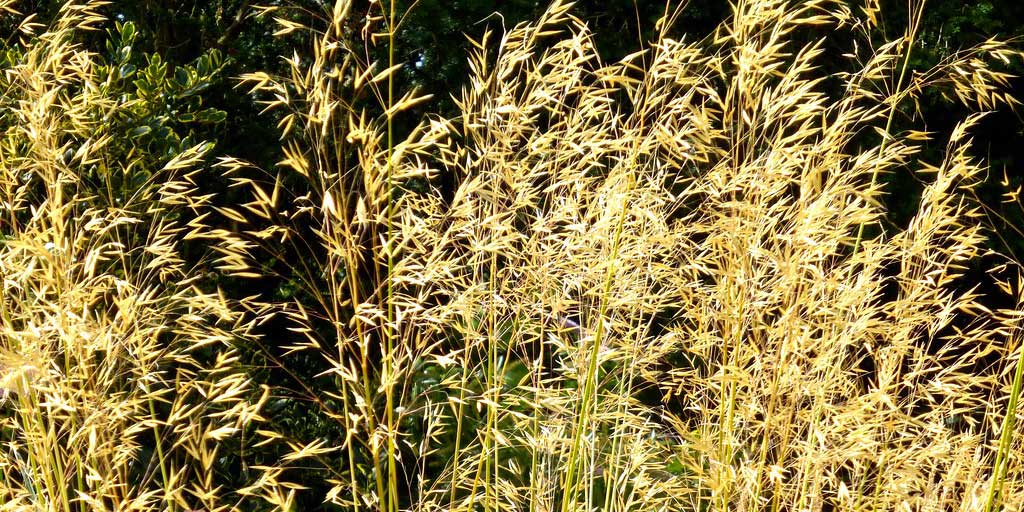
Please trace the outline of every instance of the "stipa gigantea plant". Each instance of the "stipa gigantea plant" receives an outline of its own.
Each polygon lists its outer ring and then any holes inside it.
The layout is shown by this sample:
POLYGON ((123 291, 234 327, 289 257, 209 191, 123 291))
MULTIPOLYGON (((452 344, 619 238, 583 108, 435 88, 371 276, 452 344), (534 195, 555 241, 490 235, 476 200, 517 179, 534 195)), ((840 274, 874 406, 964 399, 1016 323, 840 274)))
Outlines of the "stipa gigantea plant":
POLYGON ((0 267, 3 293, 0 302, 0 380, 5 398, 0 403, 0 510, 225 510, 237 507, 238 497, 220 486, 224 460, 231 460, 241 432, 259 419, 259 393, 238 369, 233 344, 251 329, 219 293, 201 290, 197 273, 184 262, 180 246, 184 239, 206 237, 201 214, 210 198, 199 194, 195 182, 208 144, 188 149, 157 168, 136 153, 115 153, 106 116, 136 100, 109 94, 109 80, 93 55, 74 44, 75 33, 93 29, 102 19, 98 13, 103 1, 66 4, 50 27, 7 49, 0 86, 3 90, 0 153, 0 267), (114 189, 102 184, 119 178, 139 185, 114 189), (127 179, 146 172, 149 179, 127 179))
MULTIPOLYGON (((326 392, 316 393, 321 383, 301 383, 323 416, 330 419, 345 436, 344 446, 329 446, 322 440, 289 440, 293 452, 285 456, 283 467, 268 468, 263 480, 246 490, 284 509, 293 506, 295 486, 281 475, 289 465, 304 464, 329 456, 341 461, 341 467, 326 466, 332 470, 327 500, 342 505, 394 511, 407 502, 409 461, 400 425, 407 422, 415 400, 405 384, 429 341, 402 327, 413 320, 411 314, 422 309, 416 297, 405 294, 401 278, 410 262, 398 260, 404 241, 398 219, 409 209, 410 198, 403 194, 403 185, 426 178, 431 171, 417 161, 431 144, 431 131, 398 141, 393 128, 395 116, 424 100, 411 92, 396 96, 393 42, 399 21, 393 2, 368 6, 361 35, 351 33, 350 2, 336 2, 319 27, 307 27, 282 16, 280 35, 301 31, 315 43, 311 55, 296 55, 288 61, 290 76, 280 78, 257 72, 242 77, 253 92, 267 92, 275 98, 267 107, 282 109, 283 166, 294 175, 271 174, 271 183, 245 175, 245 163, 227 158, 222 163, 236 186, 251 187, 254 200, 237 208, 220 209, 226 217, 255 226, 241 235, 221 230, 222 269, 244 277, 259 277, 250 255, 260 247, 281 262, 299 254, 299 263, 288 277, 301 285, 301 298, 290 304, 278 304, 302 338, 284 344, 289 353, 307 351, 324 356, 326 392), (374 47, 379 39, 391 43, 382 63, 352 49, 363 42, 374 47), (371 108, 354 100, 363 94, 377 100, 371 108)), ((280 435, 270 430, 262 430, 268 444, 280 435)))
POLYGON ((984 239, 976 209, 965 201, 983 169, 966 154, 970 143, 965 134, 978 118, 968 118, 952 132, 944 161, 934 166, 914 161, 925 133, 891 133, 899 103, 915 99, 928 86, 949 86, 958 97, 986 108, 1013 102, 998 92, 1008 79, 982 63, 1020 56, 1016 51, 992 41, 956 56, 938 68, 911 77, 906 65, 923 4, 918 5, 905 38, 875 49, 853 73, 843 74, 843 92, 836 97, 824 94, 813 70, 822 53, 820 43, 790 49, 784 37, 805 23, 860 28, 844 6, 824 3, 740 2, 733 23, 722 32, 724 95, 704 107, 719 112, 718 134, 729 152, 680 195, 683 201, 697 205, 681 217, 680 288, 686 290, 674 332, 688 343, 682 347, 692 365, 672 370, 663 387, 686 407, 673 419, 690 448, 683 454, 692 472, 696 499, 717 509, 983 510, 1019 508, 1020 490, 1002 475, 1006 461, 1014 458, 1010 398, 1018 394, 1007 375, 1016 362, 1016 312, 989 313, 982 298, 958 280, 967 263, 982 254, 984 239), (916 214, 905 229, 887 229, 877 238, 865 239, 865 225, 881 222, 879 176, 905 166, 915 166, 928 179, 916 214), (881 141, 872 144, 857 136, 868 128, 879 131, 881 141), (953 428, 952 418, 963 418, 966 424, 953 428))
MULTIPOLYGON (((342 447, 331 447, 322 440, 295 441, 286 462, 324 458, 342 450, 335 484, 325 498, 346 507, 473 510, 477 508, 574 509, 581 503, 617 508, 677 509, 683 482, 664 470, 669 451, 654 410, 635 401, 634 390, 672 344, 656 343, 656 320, 675 300, 669 285, 675 244, 667 223, 674 200, 664 187, 675 178, 651 162, 642 139, 624 137, 625 122, 638 131, 654 112, 644 112, 632 121, 614 106, 616 94, 637 81, 633 64, 600 70, 588 33, 563 4, 555 4, 538 24, 518 28, 501 41, 498 66, 491 71, 484 42, 472 64, 478 75, 462 100, 463 119, 430 121, 401 142, 384 144, 390 119, 414 99, 384 106, 376 121, 341 94, 359 96, 362 86, 381 100, 388 96, 374 86, 391 80, 396 68, 366 63, 341 28, 350 4, 338 2, 308 61, 294 57, 290 77, 247 75, 248 84, 277 98, 268 106, 284 109, 285 166, 308 186, 289 203, 282 175, 267 184, 240 175, 245 164, 227 159, 224 164, 240 185, 252 187, 254 200, 242 207, 253 214, 256 227, 237 240, 223 232, 226 268, 242 275, 253 274, 245 255, 263 240, 292 242, 317 259, 318 266, 295 268, 310 299, 285 306, 306 341, 285 348, 322 354, 331 367, 324 375, 338 387, 313 398, 346 434, 342 447), (454 191, 416 192, 432 174, 431 164, 457 178, 454 191), (540 49, 564 31, 570 35, 543 54, 540 49), (538 78, 519 83, 518 74, 538 78)), ((287 463, 250 491, 280 505, 289 504, 287 463)), ((704 162, 719 151, 707 144, 704 162)), ((286 21, 284 32, 300 29, 286 21)))
MULTIPOLYGON (((1001 91, 1009 79, 986 63, 1020 56, 994 40, 956 55, 933 70, 911 74, 908 65, 923 4, 913 10, 906 38, 848 56, 854 71, 834 75, 841 87, 831 90, 816 64, 825 58, 822 40, 798 47, 795 35, 809 26, 864 38, 880 9, 866 1, 860 18, 843 2, 738 1, 731 20, 706 41, 687 43, 669 38, 670 16, 654 45, 611 66, 602 66, 584 25, 556 1, 536 24, 520 25, 501 38, 492 61, 487 38, 480 42, 456 120, 430 119, 400 141, 394 131, 395 116, 417 99, 393 99, 397 62, 373 64, 344 22, 353 5, 340 0, 312 36, 312 52, 292 58, 290 76, 248 75, 248 85, 275 98, 268 106, 283 109, 285 171, 264 182, 244 175, 245 163, 226 159, 227 172, 253 191, 251 231, 222 234, 225 269, 253 275, 249 253, 292 242, 312 257, 295 268, 307 296, 282 306, 302 338, 285 349, 322 355, 328 368, 312 398, 345 435, 338 447, 321 440, 288 440, 293 451, 250 491, 284 507, 292 502, 290 470, 295 461, 337 461, 326 500, 354 510, 994 510, 1020 507, 1020 445, 1013 433, 1019 387, 1017 309, 994 312, 959 280, 966 264, 981 255, 984 239, 976 211, 965 200, 983 168, 968 156, 970 117, 952 134, 944 161, 931 165, 915 161, 926 132, 893 132, 902 107, 933 86, 986 110, 1014 102, 1001 91), (928 182, 910 225, 869 233, 884 217, 881 175, 912 167, 928 182), (429 179, 442 172, 455 182, 448 190, 431 189, 429 179), (655 387, 662 393, 662 405, 643 399, 655 387), (369 108, 354 100, 362 94, 382 103, 369 108), (292 199, 283 182, 305 183, 292 199)), ((387 3, 373 5, 361 38, 393 42, 398 17, 387 3)), ((284 32, 308 29, 285 20, 284 32)))

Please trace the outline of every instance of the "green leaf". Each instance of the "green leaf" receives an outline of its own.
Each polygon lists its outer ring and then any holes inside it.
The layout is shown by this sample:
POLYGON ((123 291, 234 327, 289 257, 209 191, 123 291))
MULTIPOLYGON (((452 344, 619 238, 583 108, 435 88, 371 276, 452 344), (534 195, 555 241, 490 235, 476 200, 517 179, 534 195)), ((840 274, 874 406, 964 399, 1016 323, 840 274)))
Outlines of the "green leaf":
POLYGON ((523 362, 518 360, 512 360, 506 367, 504 371, 504 382, 506 389, 514 389, 524 382, 529 374, 529 370, 523 362))
POLYGON ((131 77, 135 73, 137 69, 135 65, 128 63, 124 63, 126 64, 121 65, 119 69, 119 79, 125 79, 131 77))
POLYGON ((133 42, 135 38, 136 32, 134 23, 130 22, 125 22, 121 27, 121 38, 123 43, 127 46, 133 42))
POLYGON ((194 95, 210 87, 210 83, 205 81, 199 83, 184 91, 177 95, 179 99, 182 99, 194 95))
POLYGON ((188 87, 190 80, 190 75, 187 70, 184 66, 180 66, 176 68, 174 73, 175 77, 175 81, 182 87, 188 87))
POLYGON ((209 108, 204 110, 200 111, 195 114, 195 121, 201 123, 221 123, 225 121, 228 114, 224 111, 212 108, 209 108))
POLYGON ((130 131, 129 134, 132 138, 137 138, 148 134, 152 132, 152 128, 147 125, 143 125, 135 128, 130 131))

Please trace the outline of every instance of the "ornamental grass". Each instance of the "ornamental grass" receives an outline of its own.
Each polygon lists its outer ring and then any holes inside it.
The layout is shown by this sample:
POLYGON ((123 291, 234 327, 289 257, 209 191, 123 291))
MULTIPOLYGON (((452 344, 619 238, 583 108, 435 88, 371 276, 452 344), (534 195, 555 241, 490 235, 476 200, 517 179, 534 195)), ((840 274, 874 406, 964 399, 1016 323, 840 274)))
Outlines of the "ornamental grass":
POLYGON ((403 15, 391 1, 362 4, 339 0, 303 23, 278 6, 258 10, 281 21, 278 35, 301 41, 280 75, 258 70, 241 77, 238 89, 262 102, 280 129, 281 163, 269 170, 230 156, 212 160, 201 143, 157 167, 114 151, 103 117, 124 106, 104 91, 109 78, 73 42, 73 34, 98 24, 94 2, 68 5, 60 19, 4 62, 0 164, 0 274, 0 373, 6 400, 0 407, 0 510, 303 510, 310 502, 326 510, 427 511, 1009 511, 1024 508, 1024 449, 1016 420, 1023 375, 1024 287, 1019 264, 988 249, 983 213, 974 193, 988 169, 971 151, 970 131, 987 111, 1015 106, 1002 64, 1023 55, 995 39, 956 53, 930 70, 910 66, 925 2, 912 3, 904 36, 882 44, 872 38, 881 14, 878 2, 739 0, 730 19, 704 39, 692 41, 672 30, 679 9, 669 5, 653 42, 615 63, 601 60, 587 26, 557 0, 535 21, 475 40, 465 87, 454 95, 458 116, 418 115, 432 100, 406 87, 394 47, 403 15), (912 106, 931 90, 977 110, 941 137, 945 150, 933 161, 923 151, 940 136, 926 131, 912 106), (298 403, 334 436, 302 437, 263 411, 269 403, 298 403), (230 278, 287 282, 290 296, 227 297, 203 264, 230 278), (909 171, 922 185, 920 198, 887 197, 886 176, 909 171), (245 200, 228 204, 202 188, 211 164, 245 200), (290 379, 264 382, 238 355, 259 352, 290 379), (918 206, 907 223, 892 222, 886 206, 909 199, 918 206), (187 263, 182 244, 208 245, 200 266, 187 263), (321 370, 304 378, 300 364, 321 370))

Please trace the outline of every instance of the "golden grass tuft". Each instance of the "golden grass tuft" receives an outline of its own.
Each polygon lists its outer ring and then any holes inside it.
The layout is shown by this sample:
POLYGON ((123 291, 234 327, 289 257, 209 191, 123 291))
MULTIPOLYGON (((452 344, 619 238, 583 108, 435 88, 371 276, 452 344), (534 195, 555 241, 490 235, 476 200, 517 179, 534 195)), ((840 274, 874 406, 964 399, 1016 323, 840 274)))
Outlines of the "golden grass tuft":
POLYGON ((0 375, 0 510, 221 510, 232 507, 239 496, 215 486, 213 478, 218 461, 248 424, 261 420, 250 379, 235 366, 235 344, 251 330, 240 312, 214 290, 203 290, 202 275, 185 265, 179 245, 186 238, 203 236, 202 228, 182 221, 203 211, 208 198, 201 195, 195 182, 208 144, 190 148, 157 169, 139 155, 117 155, 105 116, 130 104, 110 95, 93 56, 74 44, 75 32, 95 28, 103 1, 67 4, 52 25, 22 42, 0 79, 3 136, 0 145, 0 375))
POLYGON ((1020 324, 1024 303, 1019 267, 1010 261, 989 270, 1011 308, 995 310, 963 274, 987 253, 979 208, 968 199, 986 168, 969 154, 974 114, 956 126, 941 162, 919 161, 926 133, 893 128, 907 105, 934 86, 981 110, 1012 106, 1007 80, 991 63, 1022 57, 1013 47, 991 40, 922 73, 908 69, 923 5, 913 11, 906 37, 877 47, 869 44, 879 5, 869 0, 859 12, 838 1, 740 0, 731 19, 705 41, 672 39, 670 14, 652 45, 613 64, 601 63, 587 27, 556 0, 538 21, 478 41, 456 119, 427 118, 402 137, 396 122, 427 98, 397 90, 400 66, 392 50, 400 16, 391 2, 374 3, 360 35, 348 31, 351 2, 338 0, 316 27, 282 20, 281 35, 307 30, 314 47, 290 59, 285 77, 256 71, 242 83, 281 112, 281 169, 265 172, 230 157, 218 164, 252 199, 181 226, 153 212, 210 210, 190 175, 203 164, 201 147, 157 171, 128 204, 103 209, 78 177, 89 165, 105 166, 103 126, 90 113, 118 106, 93 90, 88 55, 75 51, 65 32, 92 20, 88 10, 75 11, 4 77, 9 112, 0 164, 3 378, 8 400, 0 425, 11 455, 0 467, 0 497, 9 509, 87 506, 110 508, 232 507, 234 493, 292 511, 304 492, 297 472, 322 467, 332 488, 311 501, 350 510, 409 511, 1016 510, 1024 506, 1017 404, 1024 377, 1020 324), (234 340, 280 346, 288 359, 301 352, 319 357, 328 371, 297 386, 344 440, 293 439, 266 425, 247 441, 233 438, 261 418, 247 377, 232 363, 234 340), (211 241, 220 270, 239 277, 264 277, 258 258, 302 254, 287 277, 303 288, 295 300, 231 302, 201 288, 175 246, 185 237, 211 241), (209 479, 217 451, 227 443, 286 450, 280 460, 252 467, 253 484, 237 490, 215 488, 209 479), (909 168, 927 184, 907 227, 887 224, 881 175, 909 168), (844 58, 852 71, 825 76, 825 41, 796 42, 809 29, 861 41, 844 58), (292 338, 256 340, 251 332, 274 312, 287 319, 292 338), (155 443, 158 454, 142 458, 144 439, 155 443))
MULTIPOLYGON (((290 77, 248 76, 253 89, 277 95, 269 107, 285 109, 285 169, 307 179, 310 192, 291 205, 256 200, 259 209, 301 212, 317 228, 308 246, 324 248, 320 269, 329 270, 326 292, 314 292, 318 311, 282 304, 309 340, 293 347, 322 354, 331 363, 342 410, 330 414, 348 434, 331 501, 352 509, 417 510, 966 510, 1019 507, 1019 442, 998 440, 1007 427, 1008 375, 1018 360, 1017 310, 992 312, 958 280, 967 264, 985 251, 977 210, 964 200, 984 169, 967 154, 972 116, 956 129, 942 163, 916 162, 925 133, 891 131, 901 107, 930 87, 947 86, 960 100, 988 109, 1014 102, 1002 92, 1009 79, 984 63, 1020 56, 1008 46, 990 40, 925 73, 907 72, 921 10, 913 12, 906 38, 846 56, 854 71, 838 74, 839 91, 828 91, 818 64, 825 56, 821 39, 799 47, 788 38, 805 27, 826 27, 867 41, 877 8, 860 18, 841 2, 749 1, 736 4, 734 18, 707 40, 688 44, 663 34, 650 48, 609 66, 600 63, 586 28, 558 1, 535 23, 516 27, 500 39, 492 61, 489 35, 478 43, 469 84, 458 99, 461 118, 428 120, 406 140, 392 142, 391 119, 415 100, 390 101, 394 68, 369 62, 331 22, 306 65, 296 60, 290 77), (928 182, 910 226, 865 236, 884 219, 880 174, 912 167, 928 182), (384 102, 381 116, 347 101, 365 91, 384 102), (425 365, 436 365, 442 377, 428 389, 415 390, 425 365), (418 184, 442 173, 456 180, 450 193, 418 184), (638 400, 639 393, 657 387, 664 405, 638 400), (312 317, 327 318, 327 332, 314 328, 312 317), (406 417, 424 422, 409 432, 406 417)), ((385 7, 366 23, 389 39, 394 15, 385 7)), ((241 172, 242 162, 227 161, 230 172, 241 172)), ((308 445, 296 455, 318 454, 308 445)))

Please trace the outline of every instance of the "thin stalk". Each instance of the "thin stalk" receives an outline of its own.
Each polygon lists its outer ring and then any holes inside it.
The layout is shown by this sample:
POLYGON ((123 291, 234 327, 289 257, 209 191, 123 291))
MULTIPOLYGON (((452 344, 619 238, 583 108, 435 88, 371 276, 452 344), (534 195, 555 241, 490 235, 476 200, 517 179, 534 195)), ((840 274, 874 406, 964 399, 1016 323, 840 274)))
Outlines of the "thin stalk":
MULTIPOLYGON (((775 415, 775 410, 778 400, 778 387, 782 376, 780 375, 783 361, 783 355, 782 350, 778 350, 775 355, 773 363, 773 373, 769 393, 769 405, 764 418, 758 465, 756 472, 756 486, 754 496, 755 503, 759 501, 763 490, 763 472, 766 465, 773 425, 772 420, 775 415)), ((773 497, 773 512, 777 510, 778 492, 773 497)), ((803 286, 799 285, 794 295, 800 297, 803 292, 803 286)), ((780 450, 779 457, 784 457, 784 450, 780 450)), ((786 430, 782 428, 783 436, 786 430)), ((786 446, 780 443, 779 447, 786 446)), ((780 466, 782 461, 778 461, 780 466)))
MULTIPOLYGON (((153 433, 155 438, 154 443, 159 463, 158 463, 165 492, 164 497, 167 504, 167 510, 171 511, 175 510, 175 503, 171 496, 167 491, 166 487, 170 479, 167 471, 165 455, 162 446, 162 438, 160 434, 158 426, 159 422, 154 421, 153 433)), ((151 418, 156 419, 156 413, 152 398, 148 398, 147 402, 151 418)), ((147 386, 147 393, 149 391, 147 386)))
MULTIPOLYGON (((537 471, 539 465, 538 456, 538 450, 533 449, 529 451, 531 455, 530 488, 530 500, 529 502, 530 512, 537 512, 540 495, 539 485, 537 471)), ((533 391, 533 404, 540 404, 540 393, 543 380, 544 357, 543 342, 545 338, 545 324, 541 323, 537 341, 538 345, 542 347, 540 351, 540 363, 536 369, 536 381, 533 391)), ((539 439, 538 435, 540 431, 539 418, 540 414, 531 414, 530 433, 531 439, 539 439)))
MULTIPOLYGON (((897 97, 900 95, 912 52, 912 48, 919 28, 926 0, 921 0, 916 11, 910 19, 907 33, 905 37, 906 51, 894 92, 892 96, 892 100, 886 122, 883 138, 879 146, 878 159, 883 159, 898 103, 897 97)), ((863 239, 865 224, 860 223, 852 254, 856 254, 863 239)), ((872 171, 871 188, 876 184, 879 172, 879 166, 875 165, 872 171)), ((914 12, 910 4, 912 0, 908 0, 908 10, 914 12)))
MULTIPOLYGON (((394 166, 393 160, 394 148, 394 138, 393 113, 391 109, 394 105, 394 71, 387 76, 387 102, 388 112, 386 121, 387 125, 387 225, 386 247, 387 255, 387 323, 385 327, 386 353, 383 359, 386 400, 386 419, 388 427, 387 447, 388 459, 388 512, 397 512, 398 506, 396 456, 396 432, 397 428, 394 415, 394 390, 391 381, 393 372, 395 335, 394 329, 395 311, 393 283, 394 261, 394 223, 393 214, 394 186, 393 182, 394 166)), ((395 60, 396 0, 389 2, 388 27, 388 62, 389 69, 393 68, 395 60)))
MULTIPOLYGON (((491 452, 497 452, 496 445, 492 446, 496 438, 498 412, 497 408, 499 383, 497 378, 498 368, 497 353, 498 331, 496 312, 496 304, 492 304, 488 311, 488 359, 486 377, 486 393, 493 393, 493 398, 487 406, 487 428, 484 435, 484 447, 481 454, 485 458, 484 471, 484 485, 485 499, 484 506, 485 510, 494 503, 493 488, 491 481, 492 471, 496 482, 498 477, 497 472, 496 460, 492 460, 491 452)), ((490 262, 489 287, 492 297, 496 291, 496 252, 492 252, 490 262)), ((497 208, 497 201, 492 201, 492 215, 497 208)))
MULTIPOLYGON (((32 446, 27 452, 26 456, 29 475, 33 476, 38 475, 41 481, 38 485, 34 480, 26 478, 29 482, 30 490, 34 490, 33 496, 38 499, 42 489, 51 489, 55 486, 52 482, 52 473, 40 458, 38 452, 38 446, 32 446)), ((42 427, 44 421, 34 392, 23 385, 28 382, 24 380, 22 381, 24 393, 19 394, 19 405, 23 411, 31 411, 35 416, 35 420, 34 425, 38 428, 42 427)), ((39 438, 44 438, 41 434, 39 438)), ((49 492, 44 494, 48 496, 49 492)))
POLYGON ((619 251, 629 200, 629 196, 633 189, 634 182, 630 179, 617 221, 609 263, 604 282, 599 307, 594 339, 591 347, 581 404, 579 408, 579 415, 574 429, 573 442, 567 462, 566 474, 563 487, 561 511, 568 512, 570 499, 575 502, 574 496, 577 490, 577 459, 582 448, 582 439, 589 422, 589 410, 592 405, 597 405, 591 403, 592 396, 597 394, 597 361, 605 332, 604 319, 607 312, 611 290, 616 268, 615 264, 619 251))
MULTIPOLYGON (((619 489, 619 478, 617 472, 619 468, 618 461, 624 453, 624 445, 622 440, 626 435, 628 424, 624 421, 615 424, 612 434, 612 444, 611 453, 604 471, 605 487, 604 508, 610 512, 615 509, 610 504, 614 495, 620 494, 619 489)), ((616 390, 618 396, 632 396, 634 379, 636 378, 636 366, 635 361, 629 361, 627 370, 617 383, 616 390)), ((628 402, 620 399, 616 404, 616 418, 621 419, 626 417, 628 402)), ((632 354, 636 354, 643 350, 639 338, 634 336, 631 347, 632 354)), ((634 329, 639 329, 640 319, 634 329)))
MULTIPOLYGON (((339 308, 337 296, 331 303, 334 317, 336 342, 339 364, 345 364, 344 340, 340 326, 341 322, 341 313, 339 308)), ((350 390, 349 383, 339 376, 335 379, 341 390, 341 395, 343 400, 344 420, 346 432, 354 432, 350 413, 351 406, 348 394, 350 390)), ((353 497, 358 496, 359 487, 356 477, 353 443, 348 439, 347 444, 347 460, 349 468, 350 483, 353 497)), ((338 283, 336 276, 338 270, 332 255, 329 265, 331 270, 329 278, 331 290, 342 290, 345 283, 338 283)), ((355 287, 354 280, 355 272, 350 271, 355 267, 349 266, 347 272, 351 277, 345 280, 351 286, 350 295, 354 304, 358 304, 358 291, 355 287)), ((357 335, 362 337, 362 322, 356 322, 357 335)), ((355 511, 359 499, 354 498, 352 502, 355 511)))
MULTIPOLYGON (((342 255, 344 267, 338 268, 334 262, 334 257, 330 255, 331 261, 331 288, 339 293, 347 286, 351 305, 359 305, 361 296, 358 280, 358 267, 351 251, 351 242, 342 255), (345 271, 344 280, 340 284, 337 280, 338 271, 345 271)), ((332 135, 335 160, 339 167, 339 199, 342 205, 344 233, 349 234, 353 233, 350 211, 350 193, 345 181, 346 172, 345 155, 347 148, 344 135, 335 127, 332 135)), ((352 498, 351 503, 353 512, 359 511, 359 482, 357 478, 355 459, 355 447, 352 439, 347 439, 347 460, 349 468, 349 480, 352 498)), ((346 432, 356 432, 356 426, 351 418, 351 404, 349 394, 358 392, 358 384, 351 384, 341 377, 337 379, 342 392, 346 432)), ((339 362, 343 364, 346 359, 345 354, 344 338, 341 331, 342 320, 339 308, 340 297, 335 296, 331 302, 334 313, 336 344, 339 362)), ((355 322, 357 339, 362 342, 364 334, 363 322, 355 322)))
POLYGON ((468 379, 467 375, 469 370, 467 365, 462 365, 462 376, 460 380, 459 401, 458 399, 455 442, 453 458, 453 471, 450 484, 450 490, 449 507, 453 509, 456 496, 456 485, 459 480, 459 461, 461 446, 461 439, 463 431, 463 426, 465 395, 465 390, 468 383, 468 379))
POLYGON ((984 512, 992 512, 998 505, 1001 498, 1006 471, 1006 465, 1012 442, 1019 399, 1022 386, 1024 382, 1024 341, 1019 350, 1017 363, 1008 404, 1004 417, 998 450, 996 456, 993 479, 988 494, 985 505, 984 512))

